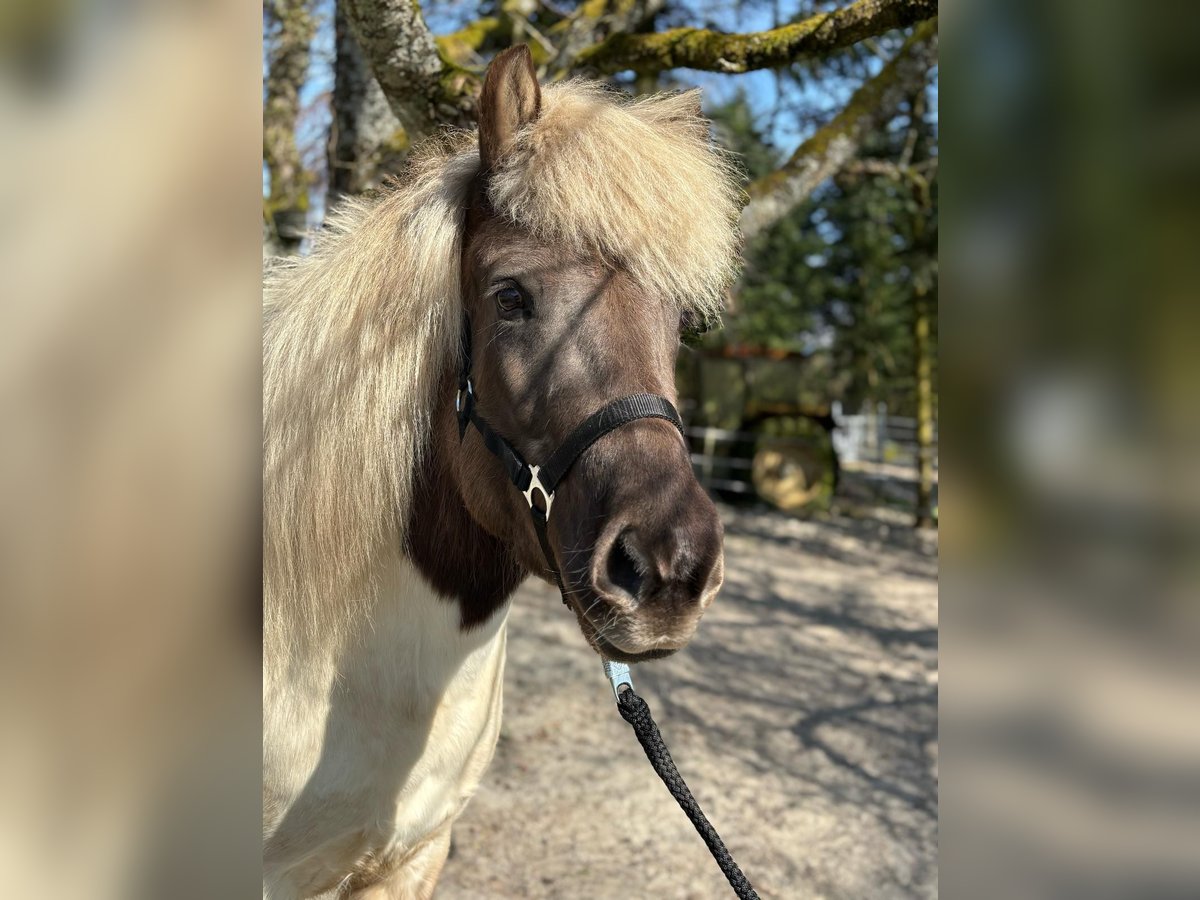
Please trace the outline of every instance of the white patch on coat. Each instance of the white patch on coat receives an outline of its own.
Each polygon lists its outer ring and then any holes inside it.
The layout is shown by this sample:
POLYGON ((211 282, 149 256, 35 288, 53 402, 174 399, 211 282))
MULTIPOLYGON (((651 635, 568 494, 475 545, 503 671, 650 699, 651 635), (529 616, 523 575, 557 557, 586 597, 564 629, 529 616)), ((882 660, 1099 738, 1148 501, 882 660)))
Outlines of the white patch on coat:
POLYGON ((491 758, 499 732, 507 605, 479 628, 461 631, 459 604, 440 598, 399 553, 381 564, 370 604, 374 615, 340 647, 330 647, 318 658, 302 639, 293 646, 268 648, 264 673, 264 895, 275 899, 311 896, 334 887, 351 872, 394 868, 425 838, 459 814, 476 787, 491 758))

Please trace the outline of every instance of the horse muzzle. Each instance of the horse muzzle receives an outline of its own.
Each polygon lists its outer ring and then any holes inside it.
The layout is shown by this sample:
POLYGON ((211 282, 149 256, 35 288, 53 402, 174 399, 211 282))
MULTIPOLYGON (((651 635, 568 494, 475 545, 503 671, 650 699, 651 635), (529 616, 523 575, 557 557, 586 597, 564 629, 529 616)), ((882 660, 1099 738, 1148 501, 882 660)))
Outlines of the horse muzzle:
POLYGON ((685 503, 670 510, 670 515, 640 516, 633 519, 616 518, 605 525, 591 555, 587 584, 573 586, 588 602, 578 611, 584 633, 596 650, 607 658, 630 662, 667 656, 685 646, 693 637, 703 612, 710 606, 723 581, 722 525, 714 506, 697 484, 685 503))

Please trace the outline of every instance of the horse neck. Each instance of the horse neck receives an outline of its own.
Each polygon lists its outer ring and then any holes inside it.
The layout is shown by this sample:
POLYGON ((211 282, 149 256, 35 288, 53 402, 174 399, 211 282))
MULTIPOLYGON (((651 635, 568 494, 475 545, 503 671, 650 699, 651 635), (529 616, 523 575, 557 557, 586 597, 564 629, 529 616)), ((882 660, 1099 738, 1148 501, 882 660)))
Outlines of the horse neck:
POLYGON ((465 630, 482 624, 501 608, 526 575, 508 547, 485 530, 468 512, 455 476, 454 454, 461 452, 456 420, 448 400, 453 395, 453 374, 447 371, 437 396, 447 400, 434 416, 431 439, 421 466, 414 475, 413 501, 408 529, 408 556, 425 579, 443 596, 459 604, 461 615, 461 626, 465 630))

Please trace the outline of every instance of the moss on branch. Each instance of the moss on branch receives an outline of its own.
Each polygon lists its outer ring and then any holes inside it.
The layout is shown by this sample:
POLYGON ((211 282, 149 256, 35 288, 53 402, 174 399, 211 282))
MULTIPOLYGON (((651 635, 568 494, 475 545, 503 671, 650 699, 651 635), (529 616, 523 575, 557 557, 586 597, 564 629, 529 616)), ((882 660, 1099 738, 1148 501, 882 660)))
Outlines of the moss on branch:
POLYGON ((877 127, 895 114, 901 102, 922 84, 936 58, 937 18, 919 24, 893 59, 875 76, 860 86, 837 116, 802 143, 781 168, 751 183, 747 189, 749 201, 743 212, 741 223, 743 234, 749 239, 776 222, 802 201, 822 182, 836 173, 857 154, 870 129, 877 127))
POLYGON ((937 0, 856 0, 848 6, 767 31, 741 34, 729 34, 705 29, 679 28, 654 34, 619 33, 579 53, 577 65, 608 74, 630 69, 646 75, 678 67, 732 73, 783 66, 804 57, 822 56, 896 28, 906 27, 937 15, 937 0))
POLYGON ((511 30, 499 17, 487 16, 471 22, 458 30, 447 35, 437 36, 435 40, 442 57, 459 65, 468 65, 491 39, 502 39, 511 34, 511 30))

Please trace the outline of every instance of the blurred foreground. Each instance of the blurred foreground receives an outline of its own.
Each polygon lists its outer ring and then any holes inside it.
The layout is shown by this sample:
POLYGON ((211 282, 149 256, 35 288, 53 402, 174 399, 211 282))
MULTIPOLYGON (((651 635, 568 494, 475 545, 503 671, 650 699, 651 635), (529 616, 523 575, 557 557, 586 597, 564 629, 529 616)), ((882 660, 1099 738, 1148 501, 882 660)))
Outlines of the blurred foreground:
POLYGON ((260 877, 260 290, 260 14, 253 5, 230 3, 123 5, 20 2, 8 5, 0 29, 0 210, 0 272, 0 651, 0 893, 12 898, 254 897, 260 877))

